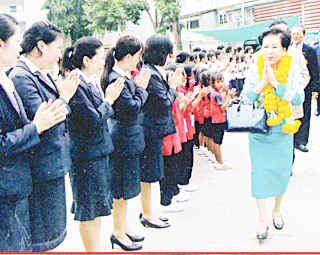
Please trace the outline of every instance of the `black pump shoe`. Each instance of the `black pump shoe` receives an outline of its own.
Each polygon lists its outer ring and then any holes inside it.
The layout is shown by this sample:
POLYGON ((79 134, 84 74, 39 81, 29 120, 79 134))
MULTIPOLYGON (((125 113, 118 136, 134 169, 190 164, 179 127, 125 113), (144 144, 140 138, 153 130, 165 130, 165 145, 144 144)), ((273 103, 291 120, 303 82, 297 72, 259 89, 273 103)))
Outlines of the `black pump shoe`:
POLYGON ((146 238, 144 236, 134 235, 132 235, 126 234, 132 242, 140 242, 144 240, 146 238))
POLYGON ((281 222, 279 223, 280 222, 275 222, 274 217, 273 220, 273 224, 276 229, 279 230, 283 229, 284 225, 284 222, 281 215, 281 222))
POLYGON ((266 232, 261 232, 263 233, 259 232, 257 233, 256 237, 258 240, 262 240, 267 239, 268 235, 268 231, 269 227, 267 225, 266 232))
MULTIPOLYGON (((164 222, 170 221, 169 220, 169 219, 165 217, 161 216, 160 215, 158 219, 164 222)), ((139 215, 139 219, 141 220, 143 216, 143 215, 141 212, 139 215)))
POLYGON ((122 243, 112 234, 110 238, 111 246, 112 244, 112 249, 114 249, 114 244, 116 244, 120 246, 123 250, 128 251, 134 251, 142 249, 142 245, 140 244, 134 243, 134 242, 130 245, 126 245, 122 243))
POLYGON ((141 224, 145 227, 157 228, 157 229, 170 227, 170 223, 169 222, 165 222, 161 221, 163 222, 159 224, 155 224, 148 221, 143 217, 140 220, 141 224))

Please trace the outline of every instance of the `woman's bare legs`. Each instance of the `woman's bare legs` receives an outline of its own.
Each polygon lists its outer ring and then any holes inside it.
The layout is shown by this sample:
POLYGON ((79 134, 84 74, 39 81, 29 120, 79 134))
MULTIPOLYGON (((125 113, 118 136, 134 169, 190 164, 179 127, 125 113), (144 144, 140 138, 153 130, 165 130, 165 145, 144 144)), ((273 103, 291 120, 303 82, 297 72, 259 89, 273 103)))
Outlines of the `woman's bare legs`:
POLYGON ((79 225, 80 233, 86 252, 100 252, 100 237, 101 221, 101 217, 96 217, 96 218, 90 221, 81 221, 79 225))
POLYGON ((151 183, 143 182, 141 182, 141 191, 140 196, 141 200, 143 217, 149 222, 153 223, 154 224, 161 224, 163 223, 160 219, 159 221, 159 216, 155 214, 152 210, 152 188, 151 183))

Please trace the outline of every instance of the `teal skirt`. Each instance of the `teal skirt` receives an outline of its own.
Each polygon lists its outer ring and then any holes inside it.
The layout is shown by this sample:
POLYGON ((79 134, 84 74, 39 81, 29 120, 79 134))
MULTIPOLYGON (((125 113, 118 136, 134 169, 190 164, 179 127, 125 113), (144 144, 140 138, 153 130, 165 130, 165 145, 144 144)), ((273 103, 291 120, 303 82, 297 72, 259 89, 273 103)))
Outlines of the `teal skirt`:
POLYGON ((292 170, 293 158, 293 134, 283 134, 281 130, 282 126, 270 127, 268 134, 249 133, 249 143, 251 163, 252 170, 251 175, 252 195, 254 198, 261 199, 277 196, 284 194, 287 188, 292 170))

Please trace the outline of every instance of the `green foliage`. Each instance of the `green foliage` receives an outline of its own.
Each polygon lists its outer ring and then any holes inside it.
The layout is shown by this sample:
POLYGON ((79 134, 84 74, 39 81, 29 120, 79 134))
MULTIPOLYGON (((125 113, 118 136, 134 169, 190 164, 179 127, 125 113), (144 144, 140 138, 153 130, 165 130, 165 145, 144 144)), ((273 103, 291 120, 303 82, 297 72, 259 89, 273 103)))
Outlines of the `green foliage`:
POLYGON ((82 7, 86 0, 46 0, 42 8, 49 11, 47 15, 47 19, 62 29, 65 34, 69 34, 73 42, 80 38, 80 37, 85 36, 91 34, 90 30, 86 28, 89 22, 84 18, 84 11, 82 7))
POLYGON ((129 19, 133 24, 138 24, 143 11, 147 12, 153 24, 155 32, 163 34, 172 29, 172 23, 175 18, 179 17, 180 11, 179 0, 46 0, 43 8, 49 11, 47 16, 49 20, 61 28, 66 34, 70 34, 73 42, 74 41, 83 36, 95 33, 102 35, 107 31, 116 31, 119 23, 129 19), (150 14, 150 6, 154 4, 155 10, 155 15, 150 14))
POLYGON ((106 29, 110 31, 111 30, 117 30, 117 26, 124 18, 124 12, 119 6, 119 2, 112 0, 86 0, 86 4, 84 4, 83 8, 85 12, 85 16, 89 23, 86 28, 96 31, 100 34, 104 33, 106 29))

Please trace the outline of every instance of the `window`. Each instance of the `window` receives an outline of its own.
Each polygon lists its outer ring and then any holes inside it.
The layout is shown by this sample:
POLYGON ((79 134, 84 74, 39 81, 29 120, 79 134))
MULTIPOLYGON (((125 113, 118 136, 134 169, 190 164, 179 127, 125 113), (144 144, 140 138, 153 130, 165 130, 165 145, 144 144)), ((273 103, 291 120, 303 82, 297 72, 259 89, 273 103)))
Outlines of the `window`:
POLYGON ((199 28, 199 20, 191 20, 193 21, 189 21, 189 27, 190 29, 199 28))
POLYGON ((16 12, 17 12, 17 6, 10 6, 10 11, 11 13, 16 12))
POLYGON ((227 14, 220 14, 219 17, 219 24, 221 25, 229 23, 228 22, 228 18, 227 14))

